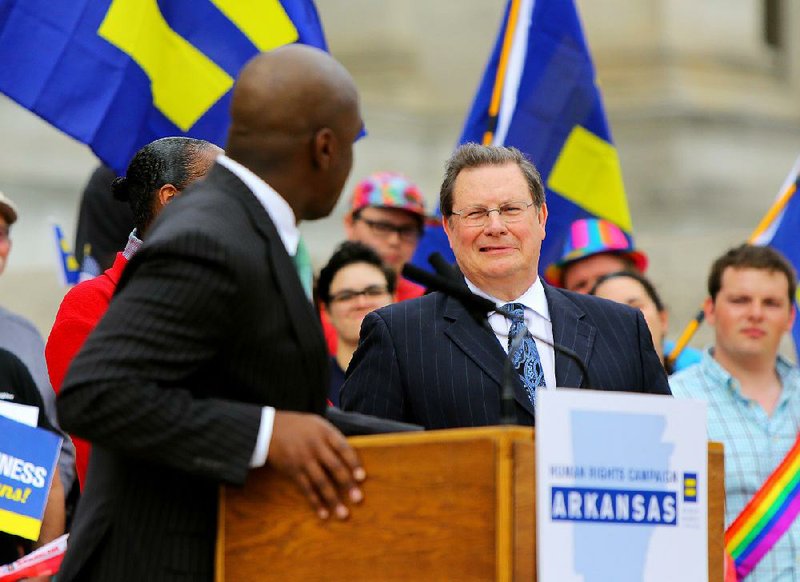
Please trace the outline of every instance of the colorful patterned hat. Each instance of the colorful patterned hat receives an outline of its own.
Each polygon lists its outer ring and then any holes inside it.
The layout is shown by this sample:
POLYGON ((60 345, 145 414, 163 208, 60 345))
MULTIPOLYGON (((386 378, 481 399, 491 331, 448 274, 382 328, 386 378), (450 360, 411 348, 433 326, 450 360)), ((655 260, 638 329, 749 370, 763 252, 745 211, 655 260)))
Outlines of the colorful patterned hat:
POLYGON ((354 212, 366 207, 393 208, 407 211, 418 216, 423 219, 426 217, 423 197, 418 187, 401 174, 392 172, 377 172, 364 179, 357 184, 352 194, 351 209, 354 212))
POLYGON ((545 279, 550 285, 561 286, 564 267, 573 262, 594 255, 604 253, 611 253, 624 256, 632 260, 636 268, 643 273, 648 265, 648 259, 646 254, 634 248, 632 239, 627 235, 615 224, 606 220, 597 218, 587 218, 574 221, 570 226, 570 230, 565 242, 561 259, 547 267, 544 274, 545 279))

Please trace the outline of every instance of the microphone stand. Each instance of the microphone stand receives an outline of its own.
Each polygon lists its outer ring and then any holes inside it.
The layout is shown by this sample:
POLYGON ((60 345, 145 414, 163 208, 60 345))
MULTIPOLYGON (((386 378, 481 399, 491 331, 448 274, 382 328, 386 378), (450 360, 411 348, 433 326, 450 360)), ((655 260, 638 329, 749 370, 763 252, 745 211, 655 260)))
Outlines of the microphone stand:
MULTIPOLYGON (((439 252, 434 252, 429 256, 428 261, 440 277, 456 283, 461 291, 469 294, 471 298, 477 298, 487 303, 477 309, 479 310, 491 305, 485 312, 495 311, 512 320, 511 315, 501 306, 495 306, 492 302, 470 292, 463 282, 463 276, 455 265, 450 264, 439 252)), ((581 382, 579 388, 591 388, 590 375, 586 365, 576 352, 562 345, 531 333, 532 337, 566 356, 577 364, 582 375, 581 382)), ((450 294, 445 290, 435 286, 440 281, 432 280, 431 288, 450 294)))
MULTIPOLYGON (((429 260, 431 264, 441 275, 436 275, 410 264, 406 264, 403 268, 403 276, 433 290, 439 291, 459 301, 481 327, 494 337, 494 332, 489 325, 487 317, 488 313, 500 309, 491 301, 473 293, 465 286, 463 278, 456 278, 455 269, 441 257, 440 253, 433 253, 429 260), (438 254, 439 260, 434 256, 438 254)), ((519 424, 514 394, 512 369, 508 355, 504 363, 504 370, 500 393, 500 425, 515 425, 519 424)))

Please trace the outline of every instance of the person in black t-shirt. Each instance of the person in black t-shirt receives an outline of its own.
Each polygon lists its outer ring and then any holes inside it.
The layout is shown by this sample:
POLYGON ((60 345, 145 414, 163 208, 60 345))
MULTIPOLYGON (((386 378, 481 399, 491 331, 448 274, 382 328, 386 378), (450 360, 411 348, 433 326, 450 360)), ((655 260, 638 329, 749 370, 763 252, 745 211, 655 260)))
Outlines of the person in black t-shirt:
MULTIPOLYGON (((14 561, 28 553, 33 549, 53 540, 64 532, 65 524, 65 506, 64 493, 57 468, 56 468, 43 518, 39 539, 36 543, 4 532, 0 532, 0 564, 6 564, 14 561)), ((39 412, 38 426, 58 434, 45 415, 42 399, 29 371, 19 358, 7 350, 0 348, 0 401, 36 406, 39 412)))

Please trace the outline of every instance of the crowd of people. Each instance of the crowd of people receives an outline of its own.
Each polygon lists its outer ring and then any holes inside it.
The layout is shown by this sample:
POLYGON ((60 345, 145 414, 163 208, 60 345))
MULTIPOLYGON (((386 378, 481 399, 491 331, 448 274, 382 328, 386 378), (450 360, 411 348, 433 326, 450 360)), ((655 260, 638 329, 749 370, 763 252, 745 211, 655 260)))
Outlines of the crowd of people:
MULTIPOLYGON (((71 539, 59 580, 162 580, 177 572, 195 579, 212 579, 217 484, 241 484, 250 469, 268 463, 294 479, 319 517, 344 519, 363 498, 364 467, 341 433, 320 416, 328 405, 433 429, 496 424, 510 412, 517 424, 532 425, 539 391, 567 387, 660 394, 708 401, 709 438, 725 443, 727 523, 734 521, 792 447, 800 429, 800 370, 778 354, 779 343, 795 321, 796 272, 771 248, 745 245, 724 252, 711 268, 704 314, 716 337, 706 350, 687 349, 672 359, 666 306, 647 274, 648 256, 612 222, 590 216, 570 225, 561 259, 549 266, 539 262, 548 216, 544 185, 533 161, 513 148, 464 144, 447 161, 438 200, 443 226, 457 262, 450 282, 496 306, 485 313, 449 294, 427 291, 401 275, 431 217, 419 188, 400 172, 379 172, 365 178, 353 188, 343 226, 346 237, 318 272, 312 300, 305 282, 310 276, 297 223, 326 216, 336 203, 352 165, 352 146, 362 129, 358 95, 350 75, 330 55, 309 47, 289 46, 258 56, 246 66, 233 89, 231 130, 224 150, 200 140, 170 136, 147 145, 133 157, 125 175, 108 182, 106 197, 127 201, 132 219, 126 245, 93 266, 97 276, 75 286, 65 295, 46 343, 30 323, 0 307, 0 398, 34 404, 41 409, 40 425, 65 436, 40 544, 71 529, 71 539), (514 366, 511 409, 501 399, 506 359, 514 366), (585 370, 556 347, 567 346, 584 364, 585 370)), ((800 573, 800 524, 796 521, 752 571, 751 580, 795 579, 800 573)), ((9 230, 18 217, 14 203, 0 194, 0 273, 10 250, 9 230)), ((0 563, 32 549, 20 539, 1 535, 0 563)), ((86 240, 86 261, 101 247, 86 240)))

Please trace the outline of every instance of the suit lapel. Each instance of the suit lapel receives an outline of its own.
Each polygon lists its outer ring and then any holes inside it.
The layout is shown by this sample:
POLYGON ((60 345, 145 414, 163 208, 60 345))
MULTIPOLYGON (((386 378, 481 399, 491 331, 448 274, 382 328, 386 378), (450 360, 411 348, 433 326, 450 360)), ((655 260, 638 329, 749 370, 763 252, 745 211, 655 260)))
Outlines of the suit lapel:
MULTIPOLYGON (((584 363, 588 366, 596 332, 596 328, 584 320, 585 313, 561 290, 543 284, 549 307, 554 342, 573 350, 584 363)), ((555 350, 555 364, 556 382, 558 387, 580 387, 584 377, 577 364, 570 358, 555 350)))
POLYGON ((297 274, 295 266, 282 241, 275 226, 266 210, 246 185, 236 176, 226 168, 217 166, 221 172, 227 190, 233 192, 246 207, 256 229, 265 240, 273 269, 273 273, 280 289, 281 300, 285 305, 302 351, 303 358, 309 371, 319 367, 318 357, 320 353, 326 353, 321 325, 312 305, 308 299, 297 274), (317 333, 308 333, 316 327, 317 333))
MULTIPOLYGON (((444 332, 461 350, 497 384, 498 396, 504 383, 505 369, 507 357, 505 352, 491 331, 478 324, 466 309, 455 299, 448 297, 445 305, 444 318, 451 322, 444 332)), ((512 370, 511 377, 515 399, 533 418, 534 409, 518 375, 512 370)))

